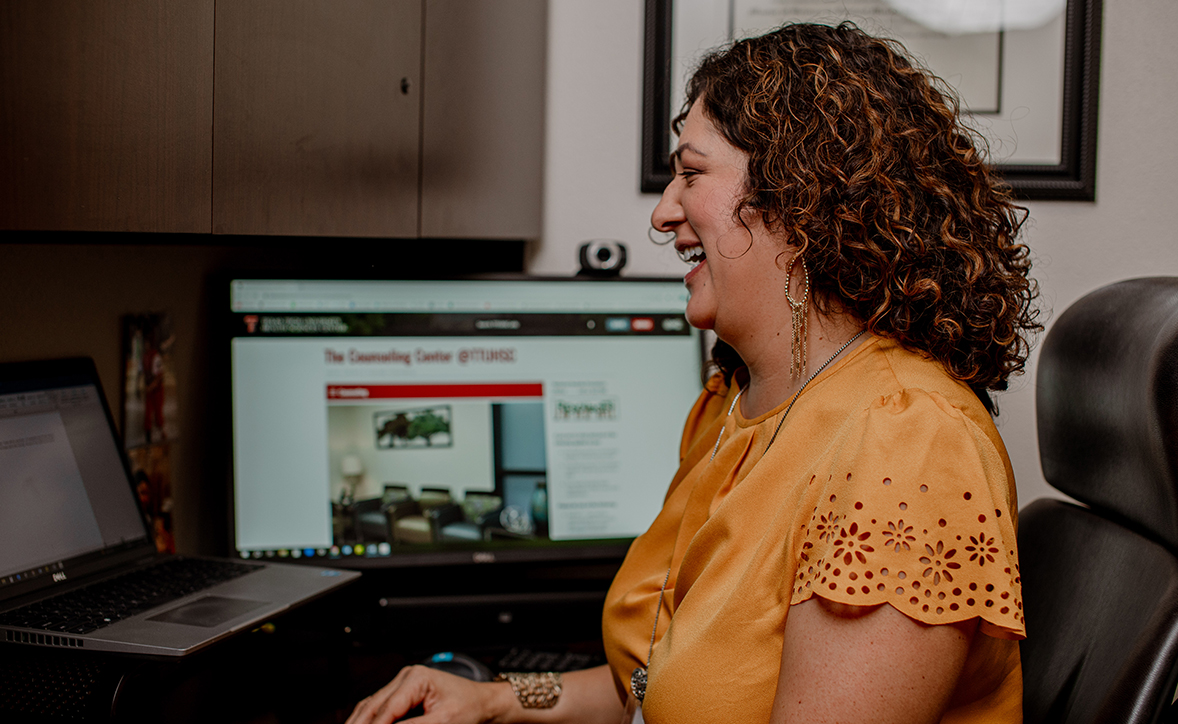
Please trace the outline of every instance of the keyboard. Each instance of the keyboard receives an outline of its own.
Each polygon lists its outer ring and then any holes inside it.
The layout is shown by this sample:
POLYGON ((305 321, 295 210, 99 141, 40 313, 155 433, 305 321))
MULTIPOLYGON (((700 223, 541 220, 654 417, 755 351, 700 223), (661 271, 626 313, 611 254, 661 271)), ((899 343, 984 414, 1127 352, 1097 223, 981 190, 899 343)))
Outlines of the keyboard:
POLYGON ((85 721, 103 721, 111 716, 111 698, 121 678, 118 671, 110 663, 73 657, 51 659, 31 657, 26 654, 19 658, 4 657, 0 662, 0 721, 51 721, 62 720, 85 721))
POLYGON ((568 651, 538 651, 525 648, 513 648, 499 660, 495 667, 499 671, 526 672, 567 672, 591 668, 606 663, 605 654, 568 651))
POLYGON ((160 605, 256 570, 259 566, 237 562, 173 557, 159 563, 17 608, 0 615, 0 624, 62 633, 85 634, 160 605))

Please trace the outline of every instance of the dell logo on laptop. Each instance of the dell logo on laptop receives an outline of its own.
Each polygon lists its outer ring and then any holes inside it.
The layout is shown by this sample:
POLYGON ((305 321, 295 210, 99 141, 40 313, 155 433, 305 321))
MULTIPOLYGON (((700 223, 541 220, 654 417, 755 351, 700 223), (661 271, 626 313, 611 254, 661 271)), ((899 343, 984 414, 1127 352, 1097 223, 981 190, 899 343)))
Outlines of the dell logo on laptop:
POLYGON ((66 576, 65 572, 56 572, 52 574, 52 580, 55 582, 61 582, 66 580, 66 576))

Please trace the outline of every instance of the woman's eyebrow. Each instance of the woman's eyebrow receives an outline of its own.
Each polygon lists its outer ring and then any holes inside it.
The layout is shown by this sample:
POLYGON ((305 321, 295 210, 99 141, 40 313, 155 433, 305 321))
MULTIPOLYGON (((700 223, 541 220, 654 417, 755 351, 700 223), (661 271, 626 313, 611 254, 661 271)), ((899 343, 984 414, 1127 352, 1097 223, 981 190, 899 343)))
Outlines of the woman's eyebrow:
POLYGON ((672 166, 677 159, 681 158, 683 151, 688 150, 700 156, 706 157, 708 155, 689 143, 682 143, 671 153, 669 158, 672 166))

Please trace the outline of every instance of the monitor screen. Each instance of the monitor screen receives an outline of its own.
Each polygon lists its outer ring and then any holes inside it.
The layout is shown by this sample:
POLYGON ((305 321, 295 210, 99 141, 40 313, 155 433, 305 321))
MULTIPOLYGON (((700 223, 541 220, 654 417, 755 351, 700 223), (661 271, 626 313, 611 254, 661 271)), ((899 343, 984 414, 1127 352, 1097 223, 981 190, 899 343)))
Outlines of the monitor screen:
POLYGON ((229 281, 234 545, 239 556, 288 558, 366 567, 618 556, 653 521, 677 465, 681 424, 701 389, 700 335, 683 318, 688 295, 680 279, 548 279, 516 278, 430 281, 339 280, 238 278, 229 281))

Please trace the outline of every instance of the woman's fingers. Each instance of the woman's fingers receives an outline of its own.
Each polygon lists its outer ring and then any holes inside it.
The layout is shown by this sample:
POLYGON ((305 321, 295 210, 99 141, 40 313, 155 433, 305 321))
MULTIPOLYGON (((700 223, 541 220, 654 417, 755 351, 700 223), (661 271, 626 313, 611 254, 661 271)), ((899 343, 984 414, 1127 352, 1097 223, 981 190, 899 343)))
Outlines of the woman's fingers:
POLYGON ((358 703, 347 724, 387 724, 401 719, 416 706, 425 705, 427 712, 421 719, 422 724, 427 724, 431 721, 479 721, 477 713, 481 708, 477 700, 478 692, 476 685, 465 679, 427 667, 411 666, 401 670, 393 680, 374 694, 358 703), (470 716, 462 716, 463 711, 470 716))
POLYGON ((422 667, 405 667, 390 682, 372 695, 360 701, 348 719, 347 724, 370 724, 393 722, 420 701, 413 701, 399 710, 398 704, 412 693, 406 690, 406 684, 410 682, 414 670, 422 667))

